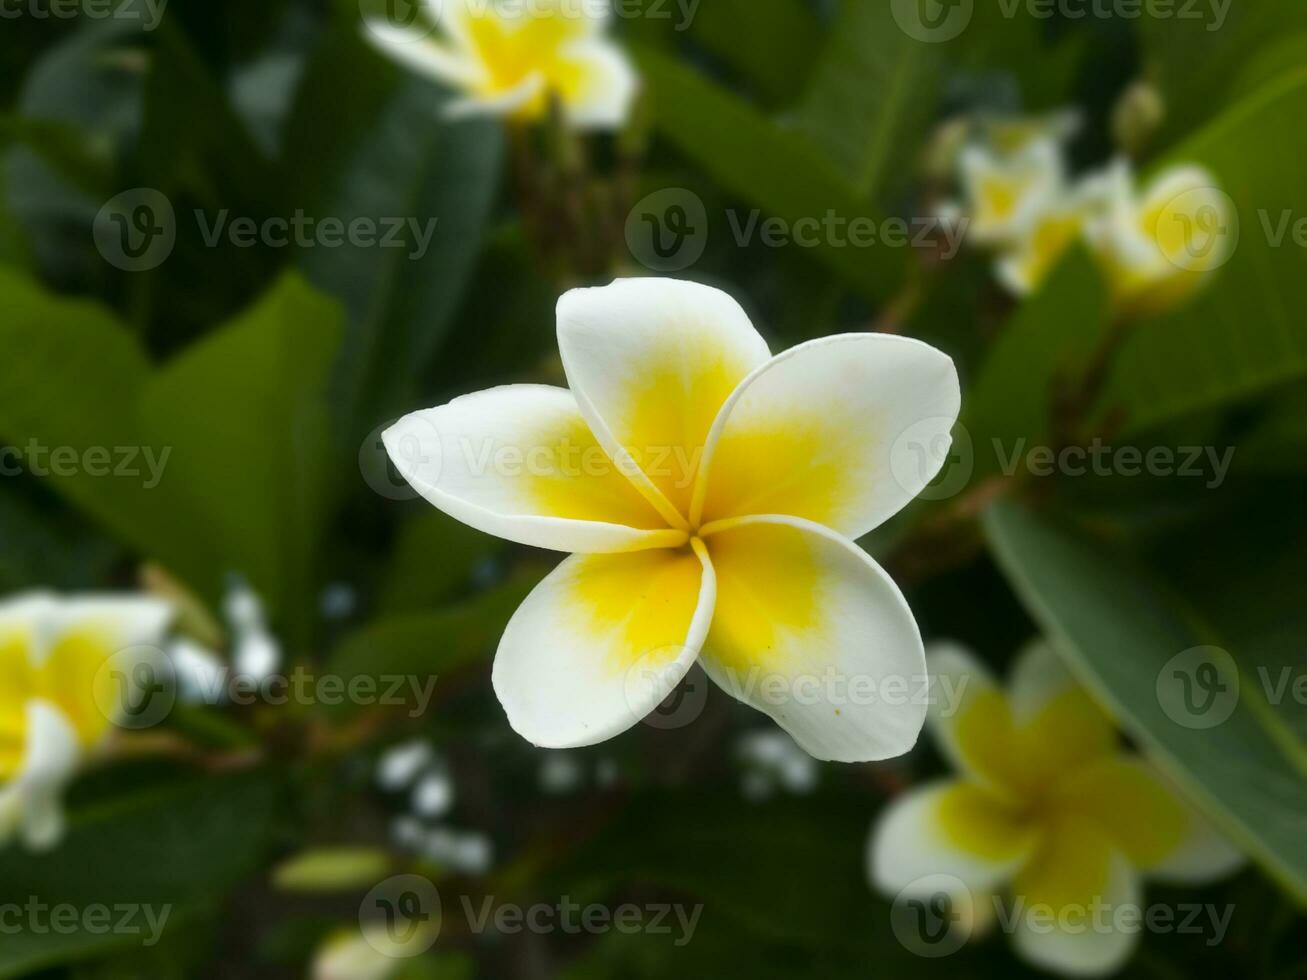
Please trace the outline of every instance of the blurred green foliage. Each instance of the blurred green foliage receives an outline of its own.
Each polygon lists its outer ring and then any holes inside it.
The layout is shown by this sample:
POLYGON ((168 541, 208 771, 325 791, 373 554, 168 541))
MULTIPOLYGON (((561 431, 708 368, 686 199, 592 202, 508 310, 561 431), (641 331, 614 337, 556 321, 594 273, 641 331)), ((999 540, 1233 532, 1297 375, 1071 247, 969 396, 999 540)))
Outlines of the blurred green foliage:
POLYGON ((619 765, 620 780, 550 797, 536 783, 542 754, 515 739, 489 689, 490 658, 505 621, 551 559, 468 531, 406 496, 377 443, 378 428, 401 413, 495 383, 562 380, 553 345, 553 303, 564 288, 642 271, 622 242, 621 225, 636 198, 666 187, 692 188, 714 216, 732 208, 783 218, 920 215, 939 201, 925 162, 939 123, 959 115, 1026 114, 1075 105, 1086 118, 1074 155, 1099 162, 1111 152, 1110 111, 1129 81, 1151 80, 1168 110, 1143 164, 1203 162, 1235 201, 1244 224, 1236 257, 1193 305, 1131 326, 1115 348, 1078 433, 1141 446, 1235 446, 1235 463, 1222 486, 1158 476, 1029 479, 986 509, 988 481, 1005 479, 990 445, 1060 438, 1059 393, 1078 390, 1113 327, 1093 265, 1075 252, 1023 306, 1002 296, 973 252, 947 262, 906 249, 735 247, 719 221, 702 260, 683 274, 724 286, 743 303, 776 350, 821 334, 883 326, 938 344, 958 360, 974 460, 953 493, 919 503, 864 542, 901 580, 928 638, 958 637, 1000 664, 1029 634, 1046 632, 1134 740, 1154 753, 1257 864, 1204 898, 1236 905, 1232 935, 1218 948, 1151 935, 1125 976, 1239 975, 1287 980, 1307 975, 1301 902, 1307 901, 1307 755, 1303 706, 1250 701, 1221 729, 1194 732, 1166 722, 1152 691, 1157 667, 1182 648, 1213 642, 1231 651, 1251 690, 1259 668, 1307 670, 1303 641, 1307 252, 1264 230, 1306 216, 1307 10, 1295 0, 1233 0, 1221 30, 1178 20, 1006 16, 983 2, 961 38, 927 45, 897 29, 884 2, 705 0, 686 30, 653 15, 620 20, 646 86, 631 133, 585 140, 583 180, 598 200, 557 228, 559 157, 541 134, 509 134, 497 120, 447 120, 445 91, 388 63, 364 42, 354 2, 172 0, 157 31, 127 18, 8 18, 0 40, 0 389, 0 444, 172 447, 162 483, 35 474, 0 479, 0 587, 131 587, 139 561, 155 561, 215 610, 233 573, 262 594, 292 662, 343 674, 439 674, 435 709, 417 720, 401 710, 199 710, 217 721, 173 719, 172 735, 223 748, 148 766, 117 762, 78 788, 68 840, 52 855, 0 852, 0 901, 172 903, 175 917, 161 945, 93 934, 0 936, 0 976, 143 977, 299 975, 322 937, 356 921, 359 895, 286 897, 271 870, 312 846, 386 846, 394 808, 369 775, 379 749, 408 734, 429 738, 450 758, 459 788, 458 820, 490 833, 499 856, 486 876, 449 874, 459 889, 515 901, 672 899, 706 906, 696 939, 681 949, 662 936, 449 937, 402 975, 559 977, 1025 975, 1004 943, 990 940, 942 961, 915 959, 890 935, 888 905, 865 881, 865 835, 888 792, 942 768, 930 745, 893 764, 823 768, 815 795, 757 803, 742 797, 730 742, 756 718, 715 691, 696 725, 673 732, 639 728, 578 758, 619 765), (207 244, 195 210, 209 216, 438 217, 429 251, 207 244), (97 252, 92 222, 112 196, 142 186, 165 193, 178 215, 176 247, 157 269, 121 272, 97 252), (343 583, 354 600, 341 615, 323 615, 322 590, 343 583), (599 244, 575 261, 560 240, 585 233, 599 244))

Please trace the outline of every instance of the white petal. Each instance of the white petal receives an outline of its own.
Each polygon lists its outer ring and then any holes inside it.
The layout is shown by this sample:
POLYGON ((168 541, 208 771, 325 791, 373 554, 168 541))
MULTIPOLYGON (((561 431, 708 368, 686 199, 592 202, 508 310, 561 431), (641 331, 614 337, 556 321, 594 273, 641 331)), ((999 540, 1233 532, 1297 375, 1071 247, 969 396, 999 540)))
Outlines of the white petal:
POLYGON ((684 676, 697 657, 712 618, 715 596, 714 571, 699 547, 698 558, 687 549, 647 551, 617 555, 577 555, 566 560, 531 593, 509 622, 494 661, 493 685, 515 731, 534 744, 548 748, 568 748, 598 743, 629 729, 657 706, 684 676))
POLYGON ((1171 883, 1189 885, 1202 885, 1222 878, 1236 871, 1246 863, 1246 858, 1200 811, 1171 784, 1159 776, 1160 781, 1169 786, 1176 802, 1184 812, 1186 825, 1181 842, 1175 850, 1162 861, 1148 868, 1148 877, 1171 883))
POLYGON ((901 755, 915 744, 926 715, 926 669, 920 635, 908 605, 890 577, 860 548, 824 527, 787 516, 751 517, 704 534, 717 576, 717 608, 701 662, 711 678, 731 695, 773 717, 806 752, 821 760, 870 761, 901 755))
POLYGON ((1051 832, 1013 883, 1011 912, 1018 912, 1013 941, 1022 956, 1043 969, 1071 977, 1100 977, 1116 972, 1129 958, 1138 943, 1142 892, 1137 872, 1106 838, 1087 825, 1070 824, 1051 832))
POLYGON ((27 845, 34 849, 45 849, 55 844, 62 835, 64 824, 61 801, 63 790, 76 772, 81 756, 77 733, 68 719, 54 706, 37 698, 28 704, 26 755, 21 769, 14 779, 20 798, 22 835, 27 845))
POLYGON ((445 118, 456 119, 479 115, 498 116, 513 116, 540 98, 546 87, 546 78, 541 72, 534 72, 514 87, 491 94, 476 93, 453 101, 445 109, 445 118))
POLYGON ((558 301, 558 342, 569 382, 585 417, 602 445, 615 457, 624 452, 642 465, 644 492, 663 500, 666 517, 687 514, 695 478, 710 428, 723 404, 742 379, 769 358, 768 348, 739 304, 724 292, 692 282, 660 278, 620 279, 605 287, 571 290, 558 301))
MULTIPOLYGON (((175 614, 174 606, 164 600, 142 595, 116 595, 107 593, 72 596, 51 606, 47 614, 48 640, 54 644, 61 637, 71 633, 93 633, 103 644, 110 655, 130 646, 160 646, 175 614)), ((41 651, 42 658, 49 653, 49 649, 41 651)))
POLYGON ((382 52, 397 62, 422 74, 461 89, 468 89, 481 84, 484 79, 484 71, 478 63, 460 50, 413 28, 401 28, 380 19, 369 19, 364 21, 365 36, 382 52))
POLYGON ((384 432, 383 441, 398 470, 418 492, 443 512, 479 530, 528 545, 565 551, 610 552, 680 545, 686 535, 672 531, 596 443, 567 390, 535 385, 513 385, 467 395, 441 407, 409 414, 384 432))
POLYGON ((226 686, 228 669, 226 663, 214 653, 195 641, 185 638, 179 638, 171 643, 168 649, 169 657, 175 672, 180 697, 186 702, 214 705, 221 701, 226 686))
POLYGON ((786 514, 823 524, 849 537, 859 537, 894 515, 931 481, 946 461, 961 398, 956 369, 948 356, 922 342, 890 335, 869 333, 839 335, 806 343, 777 356, 750 376, 733 393, 713 427, 701 472, 702 517, 705 522, 747 514, 786 514))
POLYGON ((1016 812, 974 785, 961 781, 943 780, 910 789, 894 799, 881 814, 873 831, 868 854, 870 876, 875 886, 891 896, 930 876, 948 875, 956 878, 975 894, 988 893, 1009 880, 1014 871, 1029 858, 1038 840, 1037 829, 1021 820, 1016 812))
POLYGON ((632 104, 639 90, 639 78, 629 58, 616 44, 601 38, 590 38, 568 45, 561 58, 569 73, 568 82, 562 86, 563 103, 570 123, 582 128, 620 128, 628 119, 632 104))

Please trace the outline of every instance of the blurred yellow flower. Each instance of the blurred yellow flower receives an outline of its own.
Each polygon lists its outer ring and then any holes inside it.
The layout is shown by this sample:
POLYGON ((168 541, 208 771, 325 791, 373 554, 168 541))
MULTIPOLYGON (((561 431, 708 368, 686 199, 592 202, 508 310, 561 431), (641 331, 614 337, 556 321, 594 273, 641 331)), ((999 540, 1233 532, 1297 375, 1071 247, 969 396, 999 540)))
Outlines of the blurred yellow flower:
POLYGON ((1232 203, 1212 174, 1197 165, 1179 165, 1162 171, 1140 192, 1129 164, 1123 161, 1114 165, 1105 177, 1103 217, 1090 230, 1093 248, 1108 276, 1118 307, 1138 315, 1159 313, 1188 301, 1214 272, 1230 259, 1238 229, 1232 203))
POLYGON ((60 598, 44 594, 31 594, 0 602, 0 845, 17 833, 31 848, 51 847, 62 834, 61 793, 88 752, 96 747, 113 724, 112 706, 122 701, 110 687, 116 682, 110 671, 102 669, 115 653, 142 644, 158 643, 172 615, 167 604, 147 598, 96 596, 60 598))
POLYGON ((986 923, 1006 920, 1018 952, 1039 967, 1068 975, 1105 975, 1120 967, 1132 954, 1139 932, 1114 925, 1141 905, 1141 876, 1186 883, 1201 883, 1232 871, 1242 860, 1141 758, 1122 752, 1112 722, 1073 679, 1046 643, 1036 641, 1019 655, 1006 696, 972 654, 954 645, 933 648, 928 658, 933 682, 929 724, 940 747, 961 774, 905 792, 882 813, 873 832, 869 852, 871 881, 888 894, 911 894, 916 887, 937 888, 939 876, 950 876, 965 892, 959 905, 975 908, 989 900, 998 909, 996 893, 1006 885, 1012 900, 1009 913, 978 915, 986 923))
POLYGON ((457 88, 464 96, 449 109, 453 115, 481 113, 534 121, 547 113, 551 99, 557 99, 569 124, 581 128, 618 128, 626 121, 639 81, 627 56, 604 32, 612 10, 606 0, 531 0, 527 2, 497 2, 493 0, 426 0, 429 13, 441 29, 435 38, 412 27, 399 27, 380 20, 366 21, 366 31, 379 48, 397 61, 457 88))
POLYGON ((574 552, 525 601, 507 627, 494 663, 493 684, 515 730, 536 744, 557 749, 592 744, 628 729, 655 708, 697 660, 727 692, 769 714, 811 755, 853 762, 895 756, 913 745, 925 718, 924 691, 912 698, 912 680, 924 681, 924 656, 915 620, 894 583, 852 540, 881 524, 911 500, 938 472, 961 403, 957 375, 950 358, 919 341, 881 334, 849 334, 812 341, 774 357, 739 305, 725 293, 699 284, 665 279, 634 279, 566 293, 558 304, 558 339, 570 389, 518 384, 472 394, 401 419, 382 436, 393 461, 412 486, 438 508, 473 527, 527 545, 574 552))

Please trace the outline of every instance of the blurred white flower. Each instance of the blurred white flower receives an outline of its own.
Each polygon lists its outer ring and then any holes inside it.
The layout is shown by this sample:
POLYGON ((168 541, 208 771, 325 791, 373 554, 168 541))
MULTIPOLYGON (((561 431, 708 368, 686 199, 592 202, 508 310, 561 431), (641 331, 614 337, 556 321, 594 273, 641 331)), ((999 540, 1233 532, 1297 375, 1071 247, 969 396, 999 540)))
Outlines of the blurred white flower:
POLYGON ((382 756, 378 764, 377 775, 378 784, 384 789, 391 792, 400 790, 410 786, 433 761, 434 753, 429 743, 422 739, 416 739, 388 749, 382 756))
POLYGON ((16 834, 32 849, 55 845, 63 833, 62 793, 88 754, 98 746, 123 712, 129 710, 143 681, 132 670, 137 650, 159 644, 173 614, 168 604, 150 598, 97 595, 65 597, 36 592, 0 602, 0 845, 16 834))
POLYGON ((268 628, 263 605, 257 594, 245 582, 238 582, 230 588, 225 600, 224 609, 233 637, 233 663, 236 674, 254 681, 260 681, 272 676, 281 664, 282 654, 280 645, 268 628))
POLYGON ((423 776, 415 788, 412 797, 412 807, 418 815, 429 818, 445 816, 452 807, 454 800, 454 788, 452 780, 447 772, 442 770, 430 772, 423 776))
POLYGON ((570 125, 585 128, 619 128, 626 120, 639 83, 629 59, 605 32, 612 11, 607 0, 534 0, 530 3, 497 4, 483 0, 426 0, 427 13, 440 27, 437 37, 413 27, 398 27, 378 18, 365 21, 365 30, 378 48, 400 63, 459 89, 464 95, 449 109, 452 115, 480 113, 532 120, 546 115, 551 100, 557 99, 570 125))
POLYGON ((546 753, 539 770, 539 783, 544 792, 555 795, 562 795, 576 790, 581 784, 583 777, 582 767, 573 755, 563 751, 552 751, 546 753))
POLYGON ((747 798, 757 801, 772 797, 778 789, 794 794, 805 795, 814 791, 818 780, 819 770, 816 761, 806 753, 788 736, 781 732, 761 730, 745 733, 737 742, 736 753, 745 770, 742 777, 742 791, 747 798))
POLYGON ((177 681, 178 697, 186 702, 212 705, 220 702, 226 691, 228 668, 221 658, 211 650, 189 638, 177 637, 168 646, 168 653, 177 681))

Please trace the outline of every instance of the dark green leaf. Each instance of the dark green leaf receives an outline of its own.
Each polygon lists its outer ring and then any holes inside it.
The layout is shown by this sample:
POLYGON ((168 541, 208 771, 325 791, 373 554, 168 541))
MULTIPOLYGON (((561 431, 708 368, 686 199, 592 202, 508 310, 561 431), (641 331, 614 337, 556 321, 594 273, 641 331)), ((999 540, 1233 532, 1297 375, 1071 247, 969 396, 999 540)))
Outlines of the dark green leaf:
MULTIPOLYGON (((1028 610, 1072 668, 1148 752, 1235 841, 1301 900, 1307 900, 1307 851, 1301 845, 1307 833, 1307 745, 1277 722, 1255 673, 1242 683, 1231 715, 1215 727, 1199 728, 1180 723, 1165 711, 1158 694, 1159 681, 1172 658, 1197 646, 1218 645, 1232 654, 1243 672, 1262 658, 1257 637, 1216 636, 1203 623, 1202 612, 1169 591, 1131 559, 1050 518, 1011 502, 994 505, 985 515, 985 527, 996 556, 1028 610)), ((1203 557, 1225 571, 1227 567, 1207 554, 1203 557)))

